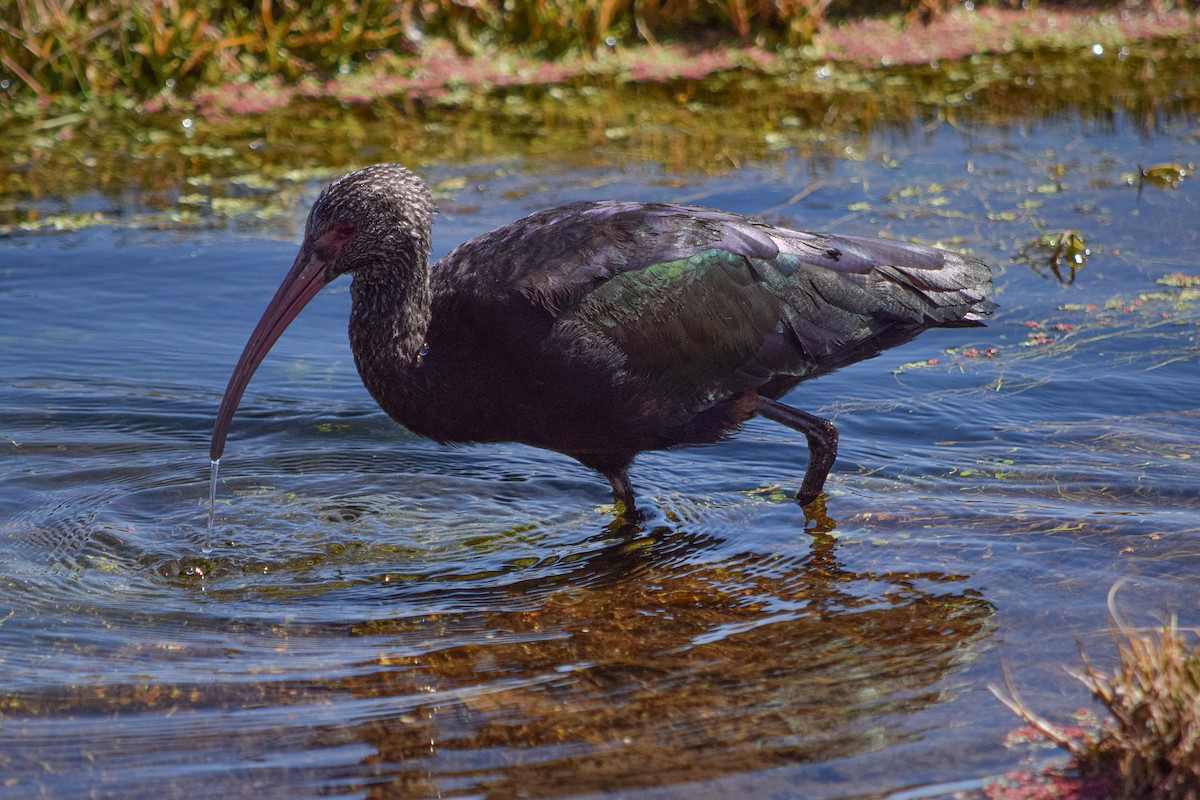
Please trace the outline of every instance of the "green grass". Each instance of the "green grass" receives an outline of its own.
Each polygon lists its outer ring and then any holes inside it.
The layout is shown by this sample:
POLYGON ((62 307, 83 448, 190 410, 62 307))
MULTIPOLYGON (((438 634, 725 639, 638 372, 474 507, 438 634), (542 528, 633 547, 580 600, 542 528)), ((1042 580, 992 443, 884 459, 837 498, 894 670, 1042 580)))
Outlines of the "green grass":
MULTIPOLYGON (((700 34, 744 41, 768 40, 795 45, 809 40, 822 24, 833 0, 473 0, 239 0, 11 0, 0 7, 0 88, 9 93, 32 93, 43 99, 65 94, 96 98, 118 95, 142 99, 166 89, 183 94, 205 85, 277 76, 291 81, 305 75, 344 73, 380 54, 418 50, 425 36, 449 40, 465 53, 481 53, 494 46, 515 47, 532 56, 546 58, 593 53, 616 43, 694 40, 700 34)), ((946 6, 950 0, 880 0, 871 10, 898 11, 946 6)))
POLYGON ((1194 14, 1168 0, 1062 0, 1068 4, 1055 10, 1033 3, 1017 12, 1018 0, 988 0, 990 7, 960 0, 627 0, 261 0, 10 0, 0 4, 0 121, 9 112, 29 114, 32 108, 59 115, 80 109, 138 108, 157 98, 190 97, 199 90, 260 83, 289 86, 349 75, 405 75, 419 71, 460 69, 455 60, 442 56, 453 49, 483 65, 517 60, 541 65, 570 63, 575 73, 590 72, 590 64, 609 64, 641 48, 663 59, 682 56, 700 61, 733 45, 754 49, 756 60, 778 56, 789 62, 812 57, 870 65, 930 62, 1054 43, 1057 36, 1076 46, 1079 37, 1114 43, 1185 35, 1194 28, 1194 14))
POLYGON ((331 1, 306 4, 294 0, 232 3, 215 0, 11 0, 0 14, 0 67, 24 88, 42 97, 66 93, 94 97, 115 92, 140 97, 168 88, 186 91, 206 83, 218 83, 244 76, 280 75, 293 79, 311 70, 336 71, 373 50, 406 43, 404 14, 412 5, 380 0, 331 1))

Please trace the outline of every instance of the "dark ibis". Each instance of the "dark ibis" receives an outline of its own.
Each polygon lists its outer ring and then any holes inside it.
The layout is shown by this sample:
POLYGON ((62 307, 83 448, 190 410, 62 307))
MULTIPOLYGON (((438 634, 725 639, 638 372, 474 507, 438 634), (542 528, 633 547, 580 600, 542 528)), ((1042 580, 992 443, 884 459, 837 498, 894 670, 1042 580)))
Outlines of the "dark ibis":
POLYGON ((638 453, 715 442, 731 435, 758 414, 806 435, 811 455, 796 499, 805 506, 820 495, 837 452, 838 430, 831 422, 778 401, 796 385, 906 342, 930 327, 978 326, 995 306, 987 298, 993 277, 985 263, 940 249, 892 240, 794 231, 723 211, 665 203, 587 201, 542 211, 470 240, 429 267, 433 201, 423 180, 399 165, 379 164, 350 173, 326 188, 312 205, 299 254, 248 341, 225 391, 212 434, 211 459, 220 459, 234 413, 253 374, 278 337, 320 289, 342 274, 352 275, 349 338, 358 372, 373 398, 391 418, 413 432, 441 443, 517 442, 565 454, 607 477, 616 501, 633 511, 636 499, 627 472, 638 453))

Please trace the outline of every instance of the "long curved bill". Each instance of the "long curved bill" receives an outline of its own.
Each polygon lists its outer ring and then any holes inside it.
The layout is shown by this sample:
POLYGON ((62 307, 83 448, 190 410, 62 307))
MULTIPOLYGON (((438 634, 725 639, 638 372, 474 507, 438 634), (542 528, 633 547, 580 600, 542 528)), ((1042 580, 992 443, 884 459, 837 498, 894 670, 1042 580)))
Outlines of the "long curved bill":
POLYGON ((209 458, 215 462, 221 457, 233 416, 255 371, 273 345, 292 321, 308 303, 329 281, 326 275, 327 261, 318 257, 306 243, 298 255, 292 267, 272 299, 249 339, 230 378, 213 427, 209 458))

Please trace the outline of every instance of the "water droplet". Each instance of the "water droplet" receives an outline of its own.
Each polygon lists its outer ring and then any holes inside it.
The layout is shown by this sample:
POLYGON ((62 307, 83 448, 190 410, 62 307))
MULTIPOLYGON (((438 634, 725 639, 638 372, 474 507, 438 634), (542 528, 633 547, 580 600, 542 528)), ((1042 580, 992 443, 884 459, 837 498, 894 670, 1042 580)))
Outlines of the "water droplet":
POLYGON ((209 504, 209 509, 207 529, 205 539, 201 549, 206 553, 211 552, 211 546, 215 517, 215 502, 217 490, 217 483, 219 467, 219 459, 210 461, 209 504))

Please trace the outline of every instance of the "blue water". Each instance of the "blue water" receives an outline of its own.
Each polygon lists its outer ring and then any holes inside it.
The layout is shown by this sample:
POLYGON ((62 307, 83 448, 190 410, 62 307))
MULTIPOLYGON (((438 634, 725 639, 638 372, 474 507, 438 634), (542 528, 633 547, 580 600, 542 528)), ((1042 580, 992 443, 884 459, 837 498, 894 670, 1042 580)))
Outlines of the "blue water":
POLYGON ((1106 594, 1122 578, 1117 604, 1139 625, 1174 612, 1183 626, 1200 623, 1195 587, 1200 579, 1200 305, 1179 295, 1146 299, 1166 273, 1200 274, 1200 182, 1140 190, 1122 177, 1140 164, 1200 162, 1200 145, 1188 120, 1167 121, 1149 133, 1124 118, 1102 128, 1066 118, 1011 128, 939 128, 847 142, 847 158, 815 164, 789 157, 719 175, 665 174, 651 164, 589 170, 574 164, 434 165, 432 178, 472 177, 436 225, 435 252, 538 208, 590 197, 686 200, 812 229, 887 235, 959 247, 996 266, 998 314, 987 329, 932 331, 910 345, 798 388, 787 402, 836 420, 843 438, 824 513, 809 518, 789 499, 807 463, 802 436, 756 419, 731 443, 640 457, 632 476, 648 515, 638 524, 615 518, 605 481, 568 459, 515 445, 443 448, 393 426, 358 383, 346 340, 348 285, 338 282, 310 305, 261 366, 239 410, 222 464, 213 551, 205 553, 209 432, 224 385, 252 327, 294 255, 305 209, 270 227, 196 231, 111 228, 0 240, 0 769, 6 797, 834 797, 936 796, 938 787, 1000 774, 1027 756, 999 744, 1020 723, 989 694, 1005 666, 1029 705, 1060 721, 1090 701, 1061 665, 1077 664, 1076 642, 1108 664, 1106 594), (1013 257, 1038 231, 1081 229, 1095 250, 1070 287, 1013 257), (1065 164, 1059 188, 1046 175, 1065 164), (789 205, 815 179, 820 187, 789 205))

